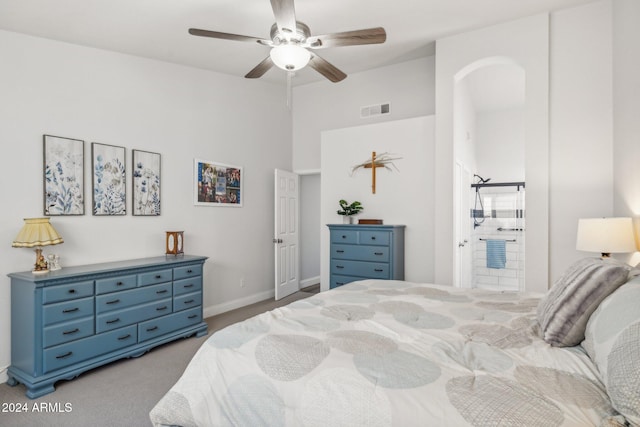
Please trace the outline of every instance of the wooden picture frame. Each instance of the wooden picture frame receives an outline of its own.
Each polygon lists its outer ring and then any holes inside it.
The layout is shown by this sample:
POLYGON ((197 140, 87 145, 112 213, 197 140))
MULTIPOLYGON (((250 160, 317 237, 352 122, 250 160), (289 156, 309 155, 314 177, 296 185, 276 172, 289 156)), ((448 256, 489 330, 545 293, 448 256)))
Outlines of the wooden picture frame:
POLYGON ((43 135, 43 192, 44 214, 50 216, 84 215, 84 141, 75 139, 50 135, 43 135))
POLYGON ((161 211, 161 154, 140 150, 132 150, 132 214, 135 216, 159 216, 161 211))
POLYGON ((243 180, 244 176, 242 167, 217 162, 198 159, 194 159, 194 205, 201 206, 216 206, 239 207, 243 207, 243 180))
POLYGON ((93 142, 91 147, 92 157, 92 213, 96 216, 111 216, 126 215, 126 149, 123 147, 97 143, 93 142))

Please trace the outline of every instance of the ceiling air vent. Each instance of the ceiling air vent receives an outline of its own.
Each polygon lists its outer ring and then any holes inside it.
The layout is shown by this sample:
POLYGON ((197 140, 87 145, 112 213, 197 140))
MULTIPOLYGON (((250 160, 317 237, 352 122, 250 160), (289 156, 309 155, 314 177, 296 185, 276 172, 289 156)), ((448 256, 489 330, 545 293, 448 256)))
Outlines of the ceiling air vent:
POLYGON ((365 118, 377 116, 390 114, 390 103, 383 103, 385 104, 380 104, 362 107, 361 108, 361 118, 365 118))

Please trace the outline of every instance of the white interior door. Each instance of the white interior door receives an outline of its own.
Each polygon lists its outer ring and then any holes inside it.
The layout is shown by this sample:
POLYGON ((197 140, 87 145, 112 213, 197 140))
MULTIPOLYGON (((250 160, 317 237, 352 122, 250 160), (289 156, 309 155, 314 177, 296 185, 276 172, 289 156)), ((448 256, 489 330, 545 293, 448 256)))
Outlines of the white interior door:
POLYGON ((275 249, 275 299, 278 300, 299 290, 299 176, 291 172, 275 169, 275 235, 274 239, 275 249))
POLYGON ((455 261, 456 265, 455 278, 455 286, 459 287, 468 288, 472 288, 472 259, 471 246, 470 197, 470 186, 471 184, 470 171, 462 164, 457 161, 455 167, 456 173, 455 177, 456 181, 455 186, 456 190, 455 223, 456 248, 455 261))

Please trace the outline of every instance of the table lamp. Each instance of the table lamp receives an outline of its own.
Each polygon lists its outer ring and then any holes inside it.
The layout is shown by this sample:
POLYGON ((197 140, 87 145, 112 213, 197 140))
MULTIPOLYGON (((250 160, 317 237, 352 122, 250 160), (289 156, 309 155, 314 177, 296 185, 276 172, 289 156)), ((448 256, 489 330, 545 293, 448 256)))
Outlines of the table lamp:
POLYGON ((611 253, 628 253, 637 251, 634 234, 633 223, 631 218, 616 217, 618 218, 601 218, 579 219, 577 236, 576 249, 589 252, 600 252, 603 259, 610 257, 611 253))
POLYGON ((49 222, 49 218, 24 218, 25 223, 20 231, 12 243, 12 247, 20 247, 35 248, 36 256, 36 260, 34 268, 32 271, 33 274, 41 274, 49 272, 47 262, 42 254, 42 247, 45 246, 58 244, 63 242, 62 238, 49 222))

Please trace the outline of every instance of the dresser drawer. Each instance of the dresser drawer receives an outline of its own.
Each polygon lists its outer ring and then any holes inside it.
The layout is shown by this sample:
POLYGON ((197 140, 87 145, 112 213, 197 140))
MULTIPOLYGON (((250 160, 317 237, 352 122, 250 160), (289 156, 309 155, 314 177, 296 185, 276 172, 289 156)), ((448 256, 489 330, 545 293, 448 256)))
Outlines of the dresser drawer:
POLYGON ((94 318, 92 316, 86 318, 44 328, 43 341, 43 347, 45 348, 71 341, 93 335, 94 333, 94 318))
POLYGON ((137 279, 137 275, 129 275, 125 276, 121 276, 110 278, 96 280, 96 295, 119 291, 134 288, 136 287, 137 279))
POLYGON ((331 230, 331 243, 339 243, 358 244, 358 232, 355 230, 331 230))
POLYGON ((57 323, 94 315, 94 298, 92 297, 81 299, 58 303, 50 304, 43 307, 43 322, 45 326, 57 323))
POLYGON ((128 307, 147 302, 158 300, 172 296, 172 283, 164 283, 157 285, 150 286, 104 295, 96 296, 96 314, 99 314, 128 307))
POLYGON ((201 276, 202 274, 202 265, 195 265, 191 266, 178 267, 173 269, 173 279, 180 279, 192 277, 201 276))
POLYGON ((336 259, 358 260, 388 262, 389 260, 389 248, 382 246, 356 245, 349 245, 335 244, 331 246, 331 258, 336 259))
POLYGON ((76 283, 46 287, 43 290, 43 304, 82 298, 93 295, 93 281, 84 281, 76 283))
POLYGON ((363 277, 349 276, 344 276, 332 274, 331 276, 330 285, 330 289, 332 289, 346 284, 349 283, 360 280, 364 280, 367 279, 363 277))
POLYGON ((112 351, 132 345, 137 342, 137 330, 135 326, 131 326, 117 330, 74 341, 70 343, 60 345, 44 350, 43 355, 43 373, 50 372, 112 351))
POLYGON ((106 313, 100 314, 96 317, 96 332, 100 333, 154 318, 172 313, 172 299, 164 299, 159 301, 139 305, 115 311, 111 311, 106 313))
POLYGON ((182 295, 178 297, 174 297, 173 306, 173 311, 175 312, 202 305, 202 292, 195 292, 188 294, 182 295))
POLYGON ((385 231, 363 231, 365 230, 359 232, 359 239, 358 243, 362 245, 379 245, 388 246, 390 241, 390 233, 385 231))
POLYGON ((331 274, 363 277, 377 279, 389 279, 389 263, 379 263, 344 260, 339 260, 331 259, 331 274))
POLYGON ((175 281, 173 283, 173 293, 174 297, 186 293, 190 293, 196 291, 201 291, 202 287, 202 279, 200 275, 199 277, 181 280, 175 281))
POLYGON ((142 273, 138 275, 138 286, 144 286, 156 284, 171 281, 173 278, 172 269, 165 269, 146 273, 142 273))
POLYGON ((188 326, 196 324, 202 321, 202 314, 201 307, 197 307, 192 309, 178 312, 171 315, 141 323, 138 326, 138 332, 139 342, 140 342, 161 336, 188 326))

